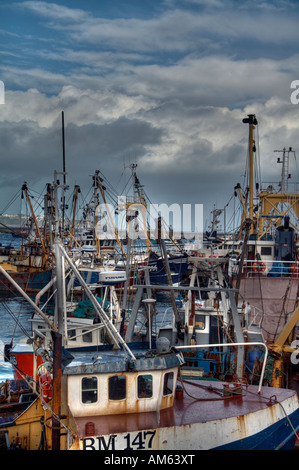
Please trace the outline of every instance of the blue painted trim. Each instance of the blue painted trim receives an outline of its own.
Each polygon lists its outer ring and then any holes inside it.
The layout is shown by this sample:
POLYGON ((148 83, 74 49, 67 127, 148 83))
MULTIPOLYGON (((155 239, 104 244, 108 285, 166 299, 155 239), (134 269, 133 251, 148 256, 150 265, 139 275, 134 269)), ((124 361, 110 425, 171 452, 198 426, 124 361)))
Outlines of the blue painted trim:
MULTIPOLYGON (((249 437, 214 448, 211 450, 291 450, 294 448, 296 437, 292 428, 287 418, 286 417, 260 432, 249 437)), ((299 409, 298 409, 288 417, 297 433, 299 429, 299 409)))

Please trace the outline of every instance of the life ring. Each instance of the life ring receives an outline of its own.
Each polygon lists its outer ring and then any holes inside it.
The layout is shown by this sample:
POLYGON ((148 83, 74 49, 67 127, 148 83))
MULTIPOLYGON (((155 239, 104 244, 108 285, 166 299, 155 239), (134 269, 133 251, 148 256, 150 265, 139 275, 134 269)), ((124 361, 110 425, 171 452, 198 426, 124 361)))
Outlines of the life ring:
POLYGON ((291 277, 298 277, 299 269, 299 268, 297 264, 298 263, 293 263, 291 266, 291 277))
POLYGON ((260 261, 253 263, 253 271, 258 272, 264 272, 266 269, 266 267, 264 263, 260 261))
POLYGON ((40 385, 40 391, 42 399, 47 403, 52 399, 52 377, 50 373, 46 372, 41 375, 39 379, 40 385))

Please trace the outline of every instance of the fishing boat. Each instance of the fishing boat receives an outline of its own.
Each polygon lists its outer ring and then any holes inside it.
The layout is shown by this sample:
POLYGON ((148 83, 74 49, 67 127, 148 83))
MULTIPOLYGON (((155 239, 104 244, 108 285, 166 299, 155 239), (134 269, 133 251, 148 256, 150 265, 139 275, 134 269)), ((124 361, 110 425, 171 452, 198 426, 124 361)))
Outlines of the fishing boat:
MULTIPOLYGON (((167 273, 165 269, 165 259, 163 255, 160 255, 154 252, 150 252, 149 257, 147 263, 149 270, 151 284, 161 285, 162 284, 168 284, 168 280, 167 273)), ((173 284, 179 284, 183 279, 188 267, 188 256, 186 253, 180 254, 170 254, 172 253, 166 255, 169 266, 171 278, 173 284)))
MULTIPOLYGON (((102 308, 97 305, 104 325, 114 345, 113 350, 89 354, 66 355, 62 346, 62 335, 53 324, 53 353, 49 354, 39 352, 42 361, 38 368, 38 380, 33 383, 38 397, 21 413, 0 425, 0 430, 8 448, 65 450, 160 450, 243 449, 290 449, 294 446, 299 426, 299 407, 297 393, 290 390, 262 386, 267 357, 267 346, 261 344, 265 351, 262 373, 258 385, 246 385, 241 377, 233 382, 184 380, 181 371, 184 360, 182 352, 184 346, 172 347, 167 338, 160 337, 154 346, 144 351, 129 347, 102 308), (47 425, 51 420, 52 426, 47 425)), ((91 292, 62 245, 57 242, 57 249, 73 269, 92 302, 96 303, 91 292)), ((235 343, 236 347, 244 348, 252 343, 235 343)), ((208 345, 194 345, 193 347, 200 348, 208 345)), ((61 263, 55 262, 58 269, 61 263)))
POLYGON ((134 341, 135 335, 140 336, 135 326, 139 309, 138 304, 146 292, 153 297, 146 302, 150 305, 154 305, 159 292, 168 293, 170 306, 166 309, 163 317, 158 326, 155 318, 156 314, 156 309, 152 307, 148 312, 147 321, 149 328, 147 335, 152 334, 153 338, 166 338, 174 348, 184 346, 183 354, 185 362, 182 371, 184 376, 194 376, 220 378, 237 376, 244 377, 250 382, 254 382, 256 373, 264 355, 263 349, 260 345, 265 343, 260 324, 260 315, 244 303, 241 308, 237 306, 237 299, 238 291, 232 288, 223 273, 223 265, 227 260, 218 258, 213 260, 193 256, 188 258, 191 269, 190 283, 178 286, 168 285, 138 285, 136 292, 135 301, 132 308, 125 338, 130 345, 134 341), (246 348, 237 355, 234 347, 230 345, 235 341, 239 343, 247 342, 246 348), (220 343, 226 348, 213 348, 208 347, 193 350, 193 345, 206 345, 220 343), (255 365, 255 358, 259 359, 255 365))
POLYGON ((121 365, 119 358, 112 371, 110 360, 107 364, 103 356, 94 364, 79 363, 69 364, 65 370, 68 387, 68 402, 76 424, 77 436, 70 449, 95 450, 167 450, 248 449, 266 449, 293 448, 296 437, 292 425, 296 430, 298 415, 297 393, 281 389, 272 405, 273 389, 269 388, 261 390, 256 386, 245 386, 239 383, 207 382, 203 383, 180 380, 179 371, 182 364, 182 357, 178 351, 170 351, 164 340, 150 356, 129 358, 121 365), (281 405, 289 410, 290 416, 285 415, 281 405))
POLYGON ((139 273, 139 277, 142 277, 144 265, 148 267, 151 284, 168 283, 165 267, 165 257, 167 257, 173 284, 181 281, 188 266, 186 253, 182 252, 170 237, 170 229, 163 231, 164 235, 168 233, 167 237, 168 243, 166 252, 160 247, 161 231, 161 218, 157 216, 157 239, 153 240, 150 236, 150 219, 153 215, 149 213, 149 203, 143 187, 136 173, 137 164, 130 164, 131 178, 133 189, 133 195, 120 196, 114 191, 112 196, 108 196, 107 189, 111 184, 102 177, 98 169, 93 176, 94 195, 91 203, 85 213, 85 220, 90 219, 90 214, 93 210, 93 230, 89 230, 88 243, 84 245, 84 249, 88 249, 90 253, 89 258, 94 260, 92 252, 97 252, 96 258, 105 257, 110 267, 114 265, 116 269, 122 269, 122 263, 126 264, 126 259, 130 258, 131 267, 127 274, 133 278, 136 265, 139 273), (117 199, 117 205, 108 204, 108 197, 112 200, 117 199), (114 219, 114 214, 118 214, 118 225, 114 219))
MULTIPOLYGON (((22 239, 21 247, 10 250, 9 255, 2 261, 1 265, 15 280, 18 285, 27 292, 33 294, 38 292, 51 280, 53 269, 53 261, 50 255, 50 240, 49 235, 50 231, 48 207, 45 207, 43 228, 41 228, 37 215, 35 213, 32 202, 32 198, 26 182, 23 183, 21 193, 21 198, 26 200, 31 214, 28 223, 29 227, 26 231, 26 235, 22 239)), ((13 287, 1 273, 0 276, 0 295, 16 294, 13 287)), ((46 202, 50 197, 51 185, 47 185, 47 189, 46 202)))
POLYGON ((255 146, 254 145, 254 130, 257 125, 256 116, 250 115, 242 121, 249 125, 249 153, 250 183, 248 216, 251 221, 250 226, 246 226, 246 212, 243 217, 243 240, 247 238, 246 249, 239 284, 240 294, 247 299, 249 303, 265 312, 263 323, 266 340, 273 341, 277 337, 288 320, 289 313, 294 311, 297 305, 297 293, 299 285, 298 266, 298 246, 297 242, 298 234, 297 225, 299 214, 299 195, 296 190, 296 183, 292 193, 288 189, 291 185, 289 181, 289 159, 294 152, 291 148, 282 150, 282 173, 278 191, 272 183, 265 188, 261 188, 257 195, 257 207, 253 198, 253 171, 255 146))
POLYGON ((212 257, 226 257, 228 261, 226 271, 231 278, 234 285, 239 291, 239 299, 242 303, 244 298, 253 308, 259 309, 263 316, 262 324, 263 332, 266 341, 273 342, 280 333, 288 320, 289 314, 294 311, 297 305, 297 294, 299 285, 298 256, 298 230, 299 202, 298 183, 291 183, 289 168, 291 157, 296 157, 294 150, 290 147, 282 150, 274 150, 283 156, 278 158, 278 163, 282 165, 281 177, 278 183, 270 182, 262 183, 254 178, 255 170, 258 166, 257 119, 255 115, 251 114, 242 120, 249 128, 248 159, 246 173, 249 181, 243 189, 239 183, 235 186, 235 197, 239 198, 242 216, 240 226, 230 237, 226 236, 221 241, 219 236, 216 243, 210 244, 210 253, 212 257))
MULTIPOLYGON (((27 181, 23 183, 21 191, 21 200, 25 199, 30 215, 29 221, 27 221, 28 227, 25 229, 26 237, 23 237, 20 249, 11 251, 9 258, 1 265, 23 290, 31 294, 36 294, 46 285, 50 282, 55 267, 52 255, 52 249, 54 238, 54 234, 59 231, 64 239, 65 233, 65 214, 67 206, 65 202, 65 192, 69 187, 66 183, 65 152, 64 129, 64 112, 62 112, 62 136, 63 158, 63 172, 54 171, 54 179, 53 184, 48 183, 44 194, 41 201, 39 201, 38 206, 43 207, 43 213, 41 217, 42 225, 39 220, 34 210, 32 199, 36 196, 32 196, 28 188, 27 181), (60 174, 63 178, 63 182, 59 181, 60 174), (59 204, 59 199, 62 204, 59 204)), ((6 277, 0 274, 0 295, 6 295, 15 294, 15 290, 6 277)))
MULTIPOLYGON (((103 299, 95 296, 92 297, 92 302, 88 298, 80 301, 74 300, 67 301, 64 294, 61 303, 61 310, 63 314, 63 348, 69 352, 78 351, 89 351, 110 350, 113 346, 107 334, 99 314, 99 305, 119 330, 124 320, 122 314, 119 301, 115 291, 115 286, 125 282, 125 272, 100 272, 100 283, 96 288, 104 291, 103 299)), ((36 380, 37 368, 42 362, 40 357, 36 352, 42 341, 44 349, 52 349, 52 336, 53 326, 57 320, 57 310, 50 308, 46 309, 47 301, 42 307, 39 300, 53 285, 55 278, 36 295, 35 304, 15 282, 13 278, 0 267, 0 271, 19 293, 23 295, 36 310, 29 321, 31 325, 31 338, 25 337, 14 344, 6 345, 5 356, 14 366, 14 380, 20 380, 27 376, 36 380)), ((78 276, 83 280, 79 269, 78 276)))
POLYGON ((76 358, 62 370, 62 400, 59 417, 53 413, 55 386, 51 379, 52 375, 40 376, 40 395, 23 413, 13 420, 1 426, 7 442, 23 449, 38 449, 42 441, 44 448, 59 450, 145 450, 169 450, 176 451, 218 449, 242 450, 253 449, 271 450, 278 449, 293 449, 299 424, 298 394, 289 390, 255 386, 236 383, 182 380, 179 372, 183 361, 180 351, 168 349, 167 341, 163 341, 155 350, 134 356, 134 350, 126 351, 119 350, 88 359, 84 357, 76 358), (51 436, 49 427, 45 427, 42 417, 47 421, 58 419, 58 436, 51 436))
POLYGON ((2 243, 0 243, 0 263, 6 262, 8 259, 11 253, 11 250, 14 250, 14 248, 13 246, 9 244, 10 245, 2 245, 2 243))

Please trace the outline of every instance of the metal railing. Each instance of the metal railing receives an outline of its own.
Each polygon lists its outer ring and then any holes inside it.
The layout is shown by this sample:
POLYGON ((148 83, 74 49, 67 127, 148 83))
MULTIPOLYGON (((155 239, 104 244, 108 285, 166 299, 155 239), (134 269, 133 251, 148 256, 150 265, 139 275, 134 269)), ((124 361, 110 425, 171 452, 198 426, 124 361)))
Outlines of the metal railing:
POLYGON ((176 346, 175 349, 190 349, 205 348, 209 348, 237 346, 260 346, 264 348, 265 352, 262 368, 259 383, 258 390, 258 394, 260 394, 267 362, 268 354, 268 349, 266 345, 266 344, 259 342, 246 342, 242 343, 228 343, 210 344, 190 345, 176 346))
MULTIPOLYGON (((246 259, 244 261, 242 273, 247 277, 284 277, 299 278, 299 261, 290 261, 268 260, 263 259, 259 260, 250 260, 246 259)), ((237 263, 232 263, 232 272, 237 274, 238 268, 237 263)))
POLYGON ((264 312, 256 306, 250 305, 250 312, 247 319, 247 324, 248 328, 251 328, 253 326, 261 327, 262 322, 264 317, 264 312))

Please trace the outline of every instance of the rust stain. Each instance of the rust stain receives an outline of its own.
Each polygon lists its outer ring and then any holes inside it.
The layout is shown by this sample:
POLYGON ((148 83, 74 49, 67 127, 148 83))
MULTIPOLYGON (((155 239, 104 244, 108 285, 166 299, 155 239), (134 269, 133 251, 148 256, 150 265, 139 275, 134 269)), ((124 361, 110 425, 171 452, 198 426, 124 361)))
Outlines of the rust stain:
POLYGON ((247 428, 246 423, 246 417, 244 414, 243 416, 239 416, 235 417, 237 418, 238 427, 240 432, 240 437, 246 437, 247 433, 246 428, 247 428))

